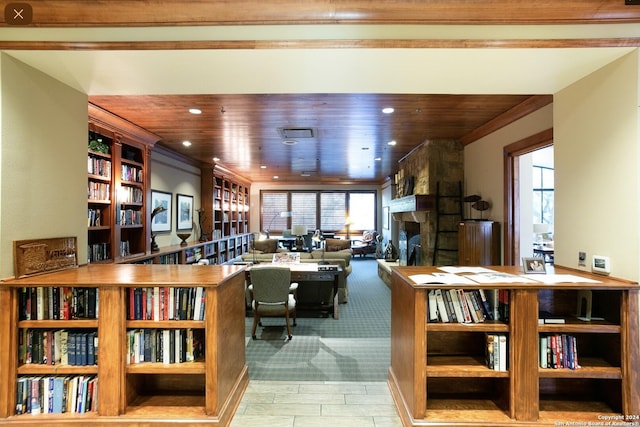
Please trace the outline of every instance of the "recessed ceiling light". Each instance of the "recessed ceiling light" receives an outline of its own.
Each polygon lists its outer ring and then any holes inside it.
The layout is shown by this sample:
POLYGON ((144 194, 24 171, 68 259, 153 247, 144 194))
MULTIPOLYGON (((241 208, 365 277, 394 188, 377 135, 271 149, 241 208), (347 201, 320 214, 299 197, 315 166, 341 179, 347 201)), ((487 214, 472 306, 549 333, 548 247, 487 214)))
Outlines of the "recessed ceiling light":
POLYGON ((369 150, 371 148, 367 147, 362 147, 362 150, 365 151, 369 150))
POLYGON ((182 142, 182 145, 186 147, 189 147, 193 144, 190 141, 186 140, 182 142))
POLYGON ((265 165, 261 165, 260 167, 261 169, 265 169, 268 167, 265 165))
POLYGON ((387 143, 387 144, 391 146, 395 146, 396 145, 396 141, 394 140, 392 140, 387 143))
POLYGON ((213 157, 213 161, 216 162, 220 161, 220 158, 216 157, 213 157))
POLYGON ((302 172, 301 175, 303 177, 310 177, 311 175, 311 173, 309 172, 302 172))
POLYGON ((197 115, 201 114, 203 112, 199 109, 195 108, 190 108, 188 111, 192 114, 197 115))
POLYGON ((276 180, 280 178, 279 177, 278 175, 274 175, 273 178, 274 179, 276 180))
POLYGON ((373 159, 376 161, 381 161, 382 160, 381 157, 377 157, 373 159))
POLYGON ((393 107, 386 107, 382 109, 382 112, 385 114, 390 114, 394 112, 395 111, 393 107))
POLYGON ((285 145, 296 145, 297 143, 297 141, 293 140, 284 140, 281 142, 285 145))

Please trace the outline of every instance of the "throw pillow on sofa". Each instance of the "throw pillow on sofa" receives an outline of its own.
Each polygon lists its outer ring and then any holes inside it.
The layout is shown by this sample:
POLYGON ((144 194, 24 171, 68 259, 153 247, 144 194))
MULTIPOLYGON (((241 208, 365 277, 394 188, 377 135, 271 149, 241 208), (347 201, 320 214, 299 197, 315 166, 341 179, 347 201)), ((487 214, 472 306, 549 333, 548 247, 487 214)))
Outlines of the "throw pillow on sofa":
POLYGON ((334 239, 330 238, 325 240, 325 250, 328 252, 333 252, 342 250, 346 249, 350 249, 351 244, 350 240, 338 239, 334 239))

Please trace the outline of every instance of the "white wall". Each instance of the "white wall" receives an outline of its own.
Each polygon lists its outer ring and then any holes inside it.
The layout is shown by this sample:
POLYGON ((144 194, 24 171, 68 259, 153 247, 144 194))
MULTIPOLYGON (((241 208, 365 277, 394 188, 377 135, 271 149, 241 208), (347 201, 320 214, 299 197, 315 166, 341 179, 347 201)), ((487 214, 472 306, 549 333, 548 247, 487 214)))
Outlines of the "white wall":
POLYGON ((152 149, 151 156, 151 179, 150 181, 151 189, 161 191, 172 193, 171 202, 171 216, 170 221, 171 227, 171 231, 156 233, 156 243, 161 247, 178 244, 182 241, 177 236, 177 201, 176 203, 177 194, 189 195, 194 197, 194 212, 193 216, 194 224, 193 230, 188 242, 197 242, 200 236, 197 209, 201 208, 201 171, 200 169, 175 159, 152 149))
POLYGON ((13 240, 73 236, 78 237, 78 260, 80 264, 86 263, 87 253, 87 182, 86 178, 87 122, 87 96, 4 54, 0 54, 1 119, 0 124, 0 277, 13 277, 13 240))
POLYGON ((555 234, 556 238, 555 259, 557 264, 577 268, 578 251, 586 251, 589 263, 593 254, 609 256, 611 260, 611 276, 638 281, 639 237, 639 150, 638 113, 639 99, 638 90, 639 68, 637 48, 634 52, 604 67, 556 94, 554 98, 554 134, 556 178, 555 205, 555 234))

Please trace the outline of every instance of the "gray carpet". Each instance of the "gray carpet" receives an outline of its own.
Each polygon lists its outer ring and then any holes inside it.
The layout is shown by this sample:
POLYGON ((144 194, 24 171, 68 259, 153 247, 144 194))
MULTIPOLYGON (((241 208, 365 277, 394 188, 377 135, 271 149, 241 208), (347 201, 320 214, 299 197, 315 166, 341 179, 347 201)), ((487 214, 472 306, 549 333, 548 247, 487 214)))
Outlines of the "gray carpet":
POLYGON ((263 327, 258 327, 256 340, 250 339, 251 317, 246 318, 246 356, 250 379, 256 380, 338 381, 386 381, 390 361, 390 289, 378 278, 376 261, 371 258, 354 258, 352 262, 353 270, 348 279, 349 292, 348 303, 339 305, 340 318, 336 320, 320 312, 299 312, 297 326, 293 328, 293 339, 285 343, 286 329, 282 318, 263 318, 263 327))

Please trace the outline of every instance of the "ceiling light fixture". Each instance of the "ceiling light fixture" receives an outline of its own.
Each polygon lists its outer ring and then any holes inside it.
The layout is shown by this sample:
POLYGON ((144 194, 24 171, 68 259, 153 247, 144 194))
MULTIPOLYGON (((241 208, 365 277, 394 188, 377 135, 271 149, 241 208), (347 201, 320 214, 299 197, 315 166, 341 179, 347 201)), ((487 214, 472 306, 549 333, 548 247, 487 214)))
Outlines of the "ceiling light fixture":
POLYGON ((281 142, 285 145, 296 145, 297 143, 297 141, 293 140, 284 140, 281 142))
POLYGON ((392 140, 387 143, 390 146, 395 146, 397 144, 395 140, 392 140))
POLYGON ((200 109, 196 108, 191 108, 187 111, 192 114, 197 115, 201 114, 202 112, 200 109))
POLYGON ((381 157, 378 157, 374 158, 374 161, 381 161, 382 160, 381 157))
POLYGON ((393 107, 386 107, 382 109, 382 112, 385 114, 390 114, 394 112, 395 111, 393 107))
POLYGON ((311 173, 309 172, 302 172, 301 175, 303 177, 310 177, 311 175, 311 173))
POLYGON ((260 167, 261 169, 265 169, 268 167, 265 165, 261 165, 260 167))
POLYGON ((189 147, 193 144, 190 141, 186 140, 182 142, 182 145, 186 147, 189 147))
POLYGON ((217 157, 213 157, 213 161, 215 162, 219 162, 220 160, 221 159, 217 157))
POLYGON ((274 175, 273 178, 275 180, 279 179, 279 176, 278 175, 274 175))

